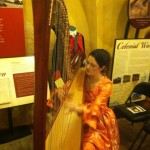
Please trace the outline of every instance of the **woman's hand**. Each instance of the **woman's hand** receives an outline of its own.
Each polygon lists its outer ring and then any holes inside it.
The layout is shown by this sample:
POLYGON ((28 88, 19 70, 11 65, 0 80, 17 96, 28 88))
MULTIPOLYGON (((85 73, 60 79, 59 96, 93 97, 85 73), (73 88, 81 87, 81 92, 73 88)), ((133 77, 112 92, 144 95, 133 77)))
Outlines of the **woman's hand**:
POLYGON ((67 92, 66 90, 62 88, 58 88, 58 94, 57 92, 58 97, 61 101, 64 100, 65 96, 66 98, 67 92))
POLYGON ((60 100, 65 100, 63 99, 67 96, 69 88, 70 88, 72 81, 70 80, 68 80, 62 87, 57 89, 57 93, 58 97, 60 100))
POLYGON ((81 115, 83 111, 83 110, 80 106, 76 105, 71 102, 67 102, 66 100, 65 104, 65 108, 66 106, 68 108, 70 112, 74 112, 78 114, 79 115, 81 115))

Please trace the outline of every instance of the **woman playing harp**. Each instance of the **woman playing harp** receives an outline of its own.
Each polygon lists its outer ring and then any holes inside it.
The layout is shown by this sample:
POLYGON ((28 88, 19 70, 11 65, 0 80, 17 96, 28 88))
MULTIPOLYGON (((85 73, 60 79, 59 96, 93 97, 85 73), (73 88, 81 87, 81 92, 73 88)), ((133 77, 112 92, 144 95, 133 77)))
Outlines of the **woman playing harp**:
MULTIPOLYGON (((97 49, 93 51, 89 54, 89 55, 86 62, 85 78, 84 83, 84 91, 83 96, 84 102, 82 105, 78 106, 68 102, 66 105, 70 110, 71 112, 75 112, 80 116, 83 121, 83 133, 82 146, 82 150, 119 150, 119 133, 116 118, 112 110, 107 106, 108 102, 108 98, 109 98, 111 93, 112 85, 111 81, 104 75, 104 72, 109 63, 110 58, 109 53, 105 50, 101 49, 97 49)), ((61 93, 59 97, 61 98, 63 97, 63 93, 61 93)))
MULTIPOLYGON (((114 149, 118 150, 119 146, 119 139, 117 126, 115 127, 113 126, 117 125, 115 117, 112 111, 107 106, 107 102, 109 95, 110 97, 111 84, 110 80, 106 77, 102 73, 105 68, 107 64, 105 60, 103 64, 103 60, 101 56, 99 60, 100 55, 96 53, 96 55, 91 53, 89 57, 88 56, 88 61, 86 67, 86 74, 84 86, 84 104, 80 106, 73 105, 68 102, 67 107, 69 107, 70 111, 74 111, 81 116, 82 116, 84 124, 84 128, 83 149, 87 149, 92 150, 114 149)), ((33 0, 33 6, 35 30, 35 50, 36 48, 35 55, 35 78, 36 76, 35 84, 36 82, 35 91, 35 106, 34 115, 35 113, 34 122, 34 150, 45 150, 45 116, 46 112, 45 107, 45 102, 47 95, 46 91, 47 87, 47 78, 46 74, 43 78, 43 73, 47 72, 48 45, 49 39, 49 35, 46 33, 49 33, 48 19, 45 18, 49 18, 48 11, 49 7, 47 3, 49 1, 39 0, 33 0)), ((61 92, 58 96, 61 98, 61 92)), ((56 149, 56 144, 55 146, 52 150, 56 149)), ((56 141, 60 140, 57 137, 56 141)), ((67 31, 69 28, 67 24, 67 31)), ((53 135, 56 135, 55 131, 53 135)), ((69 148, 64 150, 70 150, 69 148)), ((62 3, 61 0, 58 1, 62 3)), ((71 141, 67 143, 68 145, 71 141)), ((75 141, 75 138, 72 139, 75 141)))

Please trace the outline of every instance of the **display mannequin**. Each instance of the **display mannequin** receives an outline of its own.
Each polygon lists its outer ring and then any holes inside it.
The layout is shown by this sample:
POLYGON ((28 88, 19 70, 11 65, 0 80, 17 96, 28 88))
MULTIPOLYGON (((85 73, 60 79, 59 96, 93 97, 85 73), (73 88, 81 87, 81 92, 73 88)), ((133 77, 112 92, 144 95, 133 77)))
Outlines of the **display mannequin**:
POLYGON ((76 27, 72 26, 70 26, 70 53, 72 58, 76 53, 82 52, 80 53, 84 54, 85 53, 84 40, 84 38, 82 34, 78 32, 77 31, 76 27))
POLYGON ((82 34, 78 32, 77 31, 76 27, 75 27, 71 25, 70 28, 70 50, 71 60, 72 70, 75 71, 77 69, 78 65, 81 65, 82 61, 85 57, 85 49, 84 42, 84 38, 82 34))

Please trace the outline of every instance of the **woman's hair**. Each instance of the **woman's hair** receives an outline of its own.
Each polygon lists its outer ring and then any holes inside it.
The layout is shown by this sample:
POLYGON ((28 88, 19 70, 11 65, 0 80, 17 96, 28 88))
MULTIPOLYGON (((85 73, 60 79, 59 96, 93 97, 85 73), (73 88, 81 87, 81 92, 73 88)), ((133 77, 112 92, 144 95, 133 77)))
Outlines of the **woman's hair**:
POLYGON ((101 67, 105 66, 105 69, 108 69, 110 61, 110 56, 109 52, 103 49, 97 49, 93 50, 92 52, 90 52, 89 56, 90 56, 94 57, 99 66, 101 67))

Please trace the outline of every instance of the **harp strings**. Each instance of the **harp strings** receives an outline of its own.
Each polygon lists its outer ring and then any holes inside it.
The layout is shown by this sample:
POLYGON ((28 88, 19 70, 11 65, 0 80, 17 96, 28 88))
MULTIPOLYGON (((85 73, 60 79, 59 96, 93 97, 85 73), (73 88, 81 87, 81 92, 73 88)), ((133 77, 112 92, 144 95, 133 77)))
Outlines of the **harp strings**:
POLYGON ((51 26, 52 13, 53 9, 54 0, 51 0, 49 8, 50 8, 49 15, 49 26, 51 26))
MULTIPOLYGON (((51 27, 55 33, 56 37, 56 43, 53 51, 52 64, 52 72, 51 74, 52 78, 53 78, 53 73, 55 74, 58 69, 64 82, 67 82, 72 76, 71 71, 70 60, 69 41, 69 23, 68 19, 67 12, 64 2, 61 0, 57 0, 53 2, 53 6, 50 7, 53 8, 52 15, 50 19, 51 23, 51 27)), ((66 131, 67 133, 68 124, 69 126, 70 114, 68 118, 67 114, 69 114, 67 109, 64 108, 63 103, 64 102, 60 102, 59 107, 57 105, 57 96, 54 96, 53 101, 56 102, 52 111, 52 121, 51 121, 49 126, 52 130, 52 127, 53 129, 48 136, 49 138, 47 148, 48 146, 48 150, 52 150, 53 149, 53 145, 55 145, 55 149, 58 150, 63 147, 63 143, 65 136, 66 131), (54 128, 53 125, 57 119, 57 116, 59 112, 59 118, 60 118, 54 126, 54 128)), ((57 91, 57 89, 55 85, 54 79, 52 79, 51 78, 51 91, 57 91)), ((66 91, 67 93, 69 89, 68 88, 64 88, 64 90, 68 90, 66 91)))
MULTIPOLYGON (((78 143, 75 149, 79 149, 80 146, 81 130, 80 131, 81 126, 79 118, 72 113, 69 113, 69 110, 65 107, 63 102, 68 100, 71 99, 73 103, 78 103, 82 104, 78 101, 81 100, 82 102, 82 91, 83 91, 81 87, 83 84, 84 79, 83 78, 83 74, 80 72, 78 75, 78 69, 81 66, 77 64, 77 69, 72 68, 71 64, 69 36, 70 36, 69 31, 69 24, 67 12, 65 5, 63 1, 64 0, 55 0, 53 6, 53 12, 51 20, 52 21, 51 26, 51 27, 55 33, 56 37, 56 43, 55 47, 53 51, 52 72, 51 74, 56 73, 58 69, 60 72, 61 77, 65 84, 66 85, 62 88, 68 93, 67 95, 63 101, 60 101, 60 105, 53 108, 54 112, 52 121, 50 125, 50 131, 47 136, 46 142, 47 150, 65 150, 69 148, 67 147, 73 144, 68 145, 68 141, 71 141, 72 135, 71 136, 72 130, 75 136, 73 137, 77 139, 74 141, 78 143), (67 82, 71 80, 71 86, 67 86, 67 82), (74 124, 76 125, 79 130, 75 131, 74 124), (77 71, 77 78, 75 77, 77 71), (69 94, 73 94, 70 96, 69 98, 69 94), (80 81, 82 82, 77 82, 80 81)), ((55 95, 55 91, 57 94, 57 87, 55 86, 55 82, 53 82, 54 84, 50 91, 54 90, 54 98, 52 98, 54 102, 57 102, 57 96, 55 95)), ((52 92, 51 92, 51 96, 53 95, 52 92)), ((81 61, 79 61, 80 63, 81 65, 81 61)), ((54 79, 51 80, 54 81, 54 79)))

